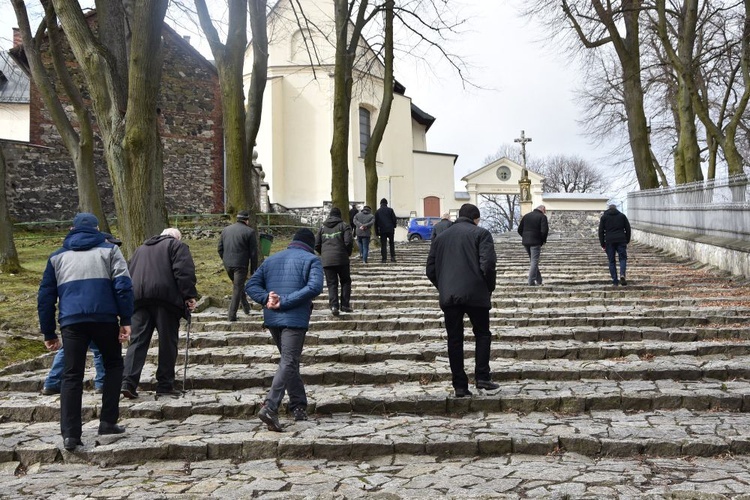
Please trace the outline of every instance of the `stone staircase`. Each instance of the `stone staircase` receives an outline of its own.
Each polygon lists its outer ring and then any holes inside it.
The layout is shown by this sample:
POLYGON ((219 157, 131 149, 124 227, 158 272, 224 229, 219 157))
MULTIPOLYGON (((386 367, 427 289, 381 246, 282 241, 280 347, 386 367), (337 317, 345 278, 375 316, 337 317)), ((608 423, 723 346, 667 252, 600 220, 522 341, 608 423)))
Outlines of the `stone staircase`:
MULTIPOLYGON (((524 286, 528 260, 519 240, 513 236, 497 239, 498 275, 491 316, 493 380, 502 382, 499 391, 475 390, 473 398, 453 398, 442 318, 436 291, 423 274, 429 243, 410 243, 397 247, 398 264, 352 262, 354 313, 330 316, 324 293, 317 299, 303 357, 302 374, 308 389, 310 421, 297 422, 282 413, 283 433, 272 433, 255 417, 276 369, 277 351, 263 327, 259 308, 234 323, 224 321, 226 310, 208 307, 193 316, 186 392, 183 398, 155 397, 155 343, 150 351, 137 400, 121 400, 121 421, 129 432, 118 436, 96 436, 99 396, 90 391, 84 394, 84 447, 73 454, 63 450, 59 430, 59 396, 39 396, 51 354, 0 371, 0 463, 70 465, 81 462, 125 466, 152 461, 180 461, 193 464, 214 460, 310 459, 346 461, 376 460, 380 457, 431 456, 446 460, 476 457, 580 455, 594 459, 644 456, 712 458, 750 454, 750 292, 749 283, 635 244, 629 247, 629 287, 611 287, 604 254, 595 240, 552 235, 542 254, 543 287, 524 286)), ((473 338, 467 321, 467 374, 473 372, 473 338)), ((177 379, 182 379, 184 343, 181 347, 177 379)), ((89 388, 94 376, 92 368, 86 373, 89 388)))

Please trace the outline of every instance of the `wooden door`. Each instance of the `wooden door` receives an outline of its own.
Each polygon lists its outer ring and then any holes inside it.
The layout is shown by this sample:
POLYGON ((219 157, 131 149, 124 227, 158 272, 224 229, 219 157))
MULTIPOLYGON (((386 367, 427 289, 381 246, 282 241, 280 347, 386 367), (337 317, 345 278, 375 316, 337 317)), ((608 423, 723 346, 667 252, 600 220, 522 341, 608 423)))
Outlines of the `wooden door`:
POLYGON ((433 196, 424 198, 423 204, 424 202, 424 217, 440 217, 440 198, 433 196))

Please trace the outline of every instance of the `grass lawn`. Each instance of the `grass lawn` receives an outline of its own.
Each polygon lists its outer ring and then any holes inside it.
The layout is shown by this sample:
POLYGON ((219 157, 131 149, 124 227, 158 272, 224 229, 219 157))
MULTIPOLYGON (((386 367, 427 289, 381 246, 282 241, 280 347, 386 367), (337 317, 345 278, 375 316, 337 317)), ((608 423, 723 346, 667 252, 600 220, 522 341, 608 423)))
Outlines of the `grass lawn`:
MULTIPOLYGON (((8 274, 0 273, 0 368, 19 361, 35 357, 45 352, 42 336, 39 329, 36 307, 36 297, 39 285, 49 254, 59 248, 67 232, 20 232, 14 234, 15 242, 22 268, 19 274, 8 274)), ((231 294, 231 282, 227 276, 217 252, 218 230, 215 237, 199 239, 183 239, 189 246, 195 262, 197 277, 197 287, 200 295, 219 299, 231 294)), ((286 248, 290 239, 276 237, 271 248, 272 253, 286 248)))

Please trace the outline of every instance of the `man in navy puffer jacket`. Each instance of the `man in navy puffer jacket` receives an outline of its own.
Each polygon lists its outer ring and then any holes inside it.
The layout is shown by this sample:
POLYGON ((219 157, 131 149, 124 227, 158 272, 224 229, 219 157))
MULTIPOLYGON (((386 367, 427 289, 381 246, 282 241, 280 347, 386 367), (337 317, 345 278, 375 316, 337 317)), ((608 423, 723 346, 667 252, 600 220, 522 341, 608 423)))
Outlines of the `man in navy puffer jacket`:
POLYGON ((247 282, 245 291, 254 301, 264 306, 264 323, 268 327, 281 355, 278 368, 263 407, 257 416, 273 431, 282 432, 278 417, 278 413, 285 391, 289 394, 289 408, 296 420, 306 420, 307 399, 303 382, 300 375, 300 360, 313 306, 312 302, 323 290, 323 269, 321 261, 314 253, 315 235, 307 228, 298 230, 288 248, 267 258, 247 282))

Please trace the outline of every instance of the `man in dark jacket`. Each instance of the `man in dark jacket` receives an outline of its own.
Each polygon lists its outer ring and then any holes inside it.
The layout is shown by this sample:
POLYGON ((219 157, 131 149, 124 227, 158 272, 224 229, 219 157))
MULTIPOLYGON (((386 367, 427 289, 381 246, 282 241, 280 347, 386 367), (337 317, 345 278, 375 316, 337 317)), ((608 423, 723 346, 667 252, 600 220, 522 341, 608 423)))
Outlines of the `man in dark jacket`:
POLYGON ((487 230, 478 226, 480 215, 479 209, 473 204, 465 204, 459 209, 459 218, 432 243, 426 264, 426 276, 439 290, 439 304, 443 311, 448 341, 448 353, 453 385, 456 397, 471 396, 468 386, 468 378, 464 369, 464 334, 463 317, 468 315, 473 327, 476 349, 475 384, 478 389, 496 389, 500 386, 492 381, 489 363, 491 342, 490 322, 491 294, 495 290, 496 273, 496 255, 492 236, 487 230))
POLYGON ((222 231, 218 245, 218 252, 223 261, 226 272, 233 284, 233 289, 228 314, 228 321, 237 321, 237 311, 241 303, 245 315, 250 313, 250 306, 244 291, 244 287, 248 274, 248 268, 251 275, 257 267, 258 259, 257 253, 258 245, 255 230, 248 226, 249 212, 241 210, 237 215, 237 222, 227 227, 222 231))
POLYGON ((61 432, 66 450, 71 451, 82 444, 82 422, 81 411, 83 380, 87 351, 92 341, 101 353, 105 372, 101 408, 99 412, 99 434, 120 434, 126 430, 117 424, 119 417, 119 388, 123 371, 121 344, 130 338, 130 327, 133 310, 133 289, 126 262, 118 246, 107 241, 98 228, 98 219, 91 213, 78 213, 74 219, 73 224, 60 249, 51 254, 44 271, 38 294, 38 314, 45 345, 50 350, 58 350, 61 345, 55 330, 56 303, 59 310, 57 319, 65 346, 64 365, 61 386, 61 432))
POLYGON ((620 285, 626 286, 627 248, 631 238, 631 229, 628 218, 622 213, 617 210, 616 205, 611 204, 600 219, 598 233, 600 245, 606 252, 609 262, 609 268, 614 287, 620 285), (616 254, 619 259, 620 274, 618 279, 617 268, 615 260, 616 254))
POLYGON ((315 235, 307 228, 297 231, 287 249, 268 257, 247 283, 245 290, 254 301, 264 306, 264 323, 269 329, 281 356, 278 368, 262 409, 258 413, 259 418, 273 431, 283 431, 277 417, 285 391, 289 396, 288 408, 296 421, 307 420, 306 408, 307 402, 304 384, 300 375, 300 364, 301 354, 313 306, 312 300, 321 293, 323 286, 323 270, 320 260, 314 255, 315 235))
POLYGON ((335 207, 331 211, 328 219, 324 221, 317 234, 315 241, 315 249, 321 256, 322 264, 325 275, 328 292, 329 306, 333 316, 339 316, 339 310, 346 312, 353 312, 351 305, 351 278, 349 258, 353 245, 353 241, 351 227, 341 219, 341 210, 335 207), (340 302, 338 292, 339 280, 341 285, 341 291, 340 302))
POLYGON ((357 209, 356 203, 352 203, 349 212, 349 223, 351 227, 354 227, 354 218, 359 212, 358 207, 357 209))
POLYGON ((446 229, 453 224, 450 218, 450 214, 446 212, 442 216, 441 220, 434 225, 432 229, 430 239, 433 240, 446 229))
POLYGON ((548 235, 548 221, 546 215, 546 206, 540 205, 522 218, 518 228, 518 232, 522 237, 522 243, 525 248, 530 259, 530 266, 527 284, 531 286, 542 285, 543 281, 539 266, 541 248, 546 242, 548 235))
POLYGON ((121 391, 126 398, 132 399, 137 398, 137 389, 150 344, 154 329, 158 330, 159 341, 156 395, 178 396, 180 392, 174 389, 175 367, 178 351, 178 336, 180 317, 187 317, 195 308, 197 296, 195 266, 188 246, 181 242, 181 233, 176 228, 167 228, 159 235, 149 239, 136 249, 130 261, 135 300, 135 311, 133 316, 132 339, 127 351, 121 391))
POLYGON ((395 213, 392 208, 388 207, 387 199, 383 198, 380 202, 380 208, 376 211, 375 218, 375 230, 376 236, 379 236, 381 244, 381 254, 383 263, 387 262, 387 243, 390 249, 391 262, 396 262, 395 255, 394 235, 397 224, 397 219, 395 213))

